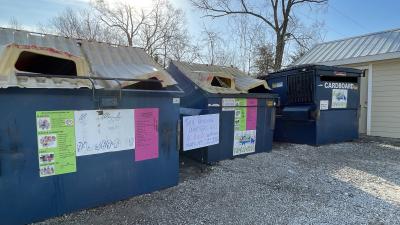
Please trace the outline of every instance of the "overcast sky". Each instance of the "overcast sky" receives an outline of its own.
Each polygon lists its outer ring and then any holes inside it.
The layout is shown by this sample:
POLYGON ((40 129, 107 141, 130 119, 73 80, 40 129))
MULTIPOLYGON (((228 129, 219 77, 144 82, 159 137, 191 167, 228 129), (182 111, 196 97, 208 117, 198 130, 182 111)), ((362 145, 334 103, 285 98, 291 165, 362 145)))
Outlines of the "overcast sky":
MULTIPOLYGON (((397 28, 400 28, 400 1, 396 0, 329 0, 329 5, 326 10, 318 15, 314 15, 309 13, 299 13, 297 16, 306 22, 314 20, 318 18, 325 21, 325 26, 326 32, 325 41, 333 40, 368 33, 397 28)), ((56 15, 67 7, 75 9, 88 7, 89 0, 0 0, 1 9, 0 12, 0 24, 5 27, 13 17, 18 20, 26 30, 35 27, 38 23, 46 24, 48 20, 56 15)), ((184 10, 188 19, 188 27, 192 34, 196 35, 196 32, 202 28, 203 24, 210 25, 216 29, 224 30, 224 24, 223 20, 206 20, 195 10, 191 6, 187 0, 170 0, 174 5, 184 10)), ((130 0, 141 4, 145 8, 149 1, 145 0, 130 0)))

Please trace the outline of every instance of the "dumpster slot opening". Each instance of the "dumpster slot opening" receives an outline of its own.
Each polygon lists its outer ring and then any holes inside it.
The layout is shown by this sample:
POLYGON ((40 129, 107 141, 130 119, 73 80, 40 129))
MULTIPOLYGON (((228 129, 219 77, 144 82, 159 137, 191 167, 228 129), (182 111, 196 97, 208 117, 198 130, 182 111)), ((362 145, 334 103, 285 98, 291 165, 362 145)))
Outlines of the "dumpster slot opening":
POLYGON ((71 60, 50 56, 34 53, 26 51, 20 52, 20 54, 15 64, 15 68, 20 71, 50 75, 66 75, 77 76, 77 71, 75 62, 71 60))
POLYGON ((231 88, 232 82, 232 80, 231 79, 217 76, 214 76, 212 80, 211 85, 216 87, 231 88))
POLYGON ((257 86, 248 90, 248 93, 268 93, 268 90, 263 86, 265 85, 261 85, 257 86))
MULTIPOLYGON (((132 89, 149 90, 162 90, 163 88, 162 83, 160 82, 151 82, 141 81, 124 87, 124 89, 132 89)), ((152 77, 148 79, 151 80, 159 80, 155 77, 152 77)))
POLYGON ((314 78, 312 74, 308 73, 306 74, 301 74, 294 76, 289 76, 287 77, 288 87, 288 102, 289 104, 296 103, 311 103, 313 100, 313 94, 314 78))
POLYGON ((358 77, 354 77, 338 76, 321 76, 320 79, 321 81, 340 82, 357 83, 358 83, 358 77))

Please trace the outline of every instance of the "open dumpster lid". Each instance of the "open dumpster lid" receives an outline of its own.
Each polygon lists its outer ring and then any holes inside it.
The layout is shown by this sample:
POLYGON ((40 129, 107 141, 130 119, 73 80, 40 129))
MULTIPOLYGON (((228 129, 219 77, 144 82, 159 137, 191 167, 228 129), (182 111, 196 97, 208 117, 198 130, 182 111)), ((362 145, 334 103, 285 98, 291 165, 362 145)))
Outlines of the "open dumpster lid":
POLYGON ((81 76, 89 74, 89 68, 79 48, 74 40, 62 37, 51 35, 46 35, 11 29, 0 28, 0 88, 14 87, 37 88, 72 88, 91 87, 91 84, 87 80, 51 79, 16 76, 19 72, 30 73, 49 74, 60 75, 81 76))
MULTIPOLYGON (((165 87, 177 84, 175 80, 160 66, 141 48, 122 46, 116 46, 105 43, 91 42, 83 40, 81 42, 81 46, 91 70, 91 72, 94 76, 101 77, 127 78, 144 79, 154 79, 162 81, 161 86, 165 87)), ((122 82, 122 86, 128 86, 137 82, 122 82)), ((113 85, 113 83, 102 84, 106 86, 113 85)))
POLYGON ((270 89, 266 81, 253 78, 247 75, 243 72, 233 67, 219 66, 215 65, 199 64, 183 62, 173 61, 171 63, 179 69, 186 77, 192 81, 202 89, 210 93, 219 94, 231 94, 248 93, 252 92, 252 89, 260 88, 266 90, 270 89))
POLYGON ((92 88, 92 83, 86 79, 75 79, 81 77, 121 78, 125 81, 118 83, 113 80, 96 80, 95 84, 97 88, 129 87, 136 84, 132 88, 139 86, 146 80, 158 80, 163 88, 177 84, 168 73, 162 68, 149 56, 145 53, 143 49, 124 46, 117 46, 105 43, 93 42, 86 41, 46 34, 42 34, 25 31, 4 28, 0 28, 0 88, 14 87, 37 88, 81 88, 83 87, 92 88), (32 74, 43 75, 47 75, 43 77, 27 76, 32 74), (69 76, 73 79, 68 79, 69 76))

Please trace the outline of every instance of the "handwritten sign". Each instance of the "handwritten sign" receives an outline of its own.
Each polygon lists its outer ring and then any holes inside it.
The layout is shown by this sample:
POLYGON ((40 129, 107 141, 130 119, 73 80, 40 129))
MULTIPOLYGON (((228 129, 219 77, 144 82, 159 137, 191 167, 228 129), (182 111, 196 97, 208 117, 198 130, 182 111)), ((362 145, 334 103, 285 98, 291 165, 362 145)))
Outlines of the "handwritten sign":
POLYGON ((76 150, 76 155, 81 156, 111 152, 133 149, 135 148, 135 134, 134 109, 124 109, 122 110, 104 110, 98 111, 94 110, 80 111, 75 111, 75 122, 76 150))
POLYGON ((183 118, 183 150, 186 151, 207 146, 214 145, 219 143, 219 114, 208 114, 210 115, 188 116, 183 118))
POLYGON ((159 108, 144 108, 142 109, 135 109, 134 117, 135 119, 135 135, 136 142, 135 157, 135 161, 139 161, 151 159, 158 158, 159 153, 158 152, 158 124, 159 108))

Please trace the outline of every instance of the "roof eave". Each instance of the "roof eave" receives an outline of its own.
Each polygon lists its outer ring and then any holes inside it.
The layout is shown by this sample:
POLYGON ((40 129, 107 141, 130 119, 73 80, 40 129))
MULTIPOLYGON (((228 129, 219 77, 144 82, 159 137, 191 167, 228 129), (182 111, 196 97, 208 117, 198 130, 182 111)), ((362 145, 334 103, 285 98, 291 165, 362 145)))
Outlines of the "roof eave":
MULTIPOLYGON (((325 65, 330 66, 345 65, 354 64, 371 62, 376 61, 380 61, 394 59, 400 59, 400 52, 391 52, 393 53, 388 53, 376 55, 360 57, 344 59, 331 61, 320 62, 316 62, 313 64, 325 65)), ((302 65, 300 64, 295 64, 298 65, 302 65)))

